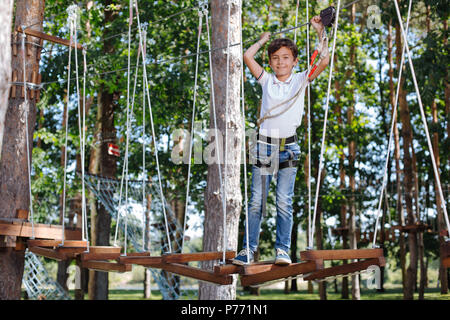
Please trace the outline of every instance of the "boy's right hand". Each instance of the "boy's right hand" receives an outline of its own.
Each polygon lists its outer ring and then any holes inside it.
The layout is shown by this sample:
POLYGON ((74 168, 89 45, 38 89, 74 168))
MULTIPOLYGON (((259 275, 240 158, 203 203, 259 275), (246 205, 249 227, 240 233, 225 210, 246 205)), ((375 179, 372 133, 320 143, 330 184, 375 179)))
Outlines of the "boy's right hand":
POLYGON ((270 38, 271 34, 270 32, 264 32, 260 37, 260 41, 264 43, 268 42, 270 38))

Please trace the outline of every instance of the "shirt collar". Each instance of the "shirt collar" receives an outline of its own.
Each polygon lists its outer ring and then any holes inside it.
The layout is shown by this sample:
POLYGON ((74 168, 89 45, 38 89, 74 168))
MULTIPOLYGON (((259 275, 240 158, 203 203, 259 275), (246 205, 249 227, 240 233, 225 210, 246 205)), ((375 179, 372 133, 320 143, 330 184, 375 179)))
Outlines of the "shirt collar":
POLYGON ((287 80, 285 81, 281 81, 277 78, 275 74, 274 73, 273 80, 273 84, 284 84, 289 85, 292 79, 293 75, 293 73, 291 73, 291 74, 287 80))

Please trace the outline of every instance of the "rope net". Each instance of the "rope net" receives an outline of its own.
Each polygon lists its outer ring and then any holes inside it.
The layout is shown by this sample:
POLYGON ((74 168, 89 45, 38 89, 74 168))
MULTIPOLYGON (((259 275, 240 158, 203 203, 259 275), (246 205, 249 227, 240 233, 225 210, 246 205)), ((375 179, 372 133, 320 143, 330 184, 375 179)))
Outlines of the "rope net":
MULTIPOLYGON (((165 198, 161 202, 159 190, 152 186, 159 182, 147 183, 145 191, 152 196, 150 221, 147 222, 145 218, 145 208, 142 204, 143 194, 142 181, 136 180, 128 180, 128 201, 120 200, 120 181, 115 179, 88 174, 85 174, 85 182, 89 189, 93 192, 97 199, 104 207, 115 221, 117 221, 117 215, 120 214, 119 226, 127 240, 137 252, 150 251, 153 255, 157 255, 170 252, 167 239, 171 238, 173 253, 180 253, 182 244, 183 233, 183 229, 177 220, 173 211, 165 198), (163 213, 163 201, 168 219, 169 237, 167 237, 163 213), (149 234, 145 234, 145 226, 148 223, 150 230, 149 234), (149 246, 147 246, 144 239, 148 239, 149 246)), ((154 280, 157 284, 164 299, 169 300, 178 299, 185 293, 181 288, 180 277, 157 269, 150 269, 154 280)), ((126 197, 123 193, 121 197, 126 197)))

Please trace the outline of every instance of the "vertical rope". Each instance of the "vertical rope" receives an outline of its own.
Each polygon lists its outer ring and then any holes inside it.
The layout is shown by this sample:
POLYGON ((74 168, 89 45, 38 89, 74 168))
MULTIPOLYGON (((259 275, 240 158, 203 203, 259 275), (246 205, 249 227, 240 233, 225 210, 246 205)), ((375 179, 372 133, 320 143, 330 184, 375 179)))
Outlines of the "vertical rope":
POLYGON ((82 51, 83 57, 83 65, 84 69, 83 70, 83 126, 82 149, 82 214, 83 220, 82 227, 84 226, 86 230, 85 236, 84 240, 86 240, 88 245, 88 252, 89 250, 89 236, 88 229, 86 205, 85 186, 85 157, 86 135, 86 74, 87 70, 86 55, 86 49, 84 46, 82 51))
MULTIPOLYGON (((310 84, 308 80, 307 87, 308 104, 307 107, 307 123, 308 129, 307 127, 308 135, 308 179, 307 183, 308 193, 308 235, 312 234, 311 233, 311 157, 311 114, 310 91, 310 84)), ((309 31, 310 27, 309 20, 309 5, 308 0, 306 0, 306 5, 307 39, 306 43, 307 53, 307 64, 309 67, 310 47, 310 38, 309 31)))
MULTIPOLYGON (((143 163, 142 165, 143 169, 142 194, 143 198, 142 199, 143 215, 142 220, 143 226, 142 239, 143 243, 142 247, 142 251, 146 251, 145 238, 145 229, 146 231, 145 224, 147 207, 146 204, 146 177, 147 179, 146 170, 146 158, 145 154, 146 154, 145 130, 146 126, 145 119, 145 112, 146 104, 145 100, 146 98, 145 94, 145 90, 141 90, 143 91, 143 102, 142 100, 143 108, 142 106, 143 112, 143 127, 142 138, 143 144, 142 142, 143 159, 142 157, 143 163)), ((147 33, 145 28, 143 34, 143 43, 144 47, 142 49, 142 54, 143 64, 147 63, 146 62, 146 45, 147 33)), ((144 76, 142 77, 143 85, 144 87, 144 76)))
MULTIPOLYGON (((395 99, 393 109, 393 115, 391 125, 388 145, 387 150, 386 158, 384 168, 383 181, 378 204, 374 234, 372 242, 372 247, 375 248, 376 244, 379 220, 381 211, 381 207, 383 198, 383 194, 386 187, 387 181, 388 166, 390 157, 390 150, 392 146, 394 127, 397 120, 398 97, 399 95, 401 81, 404 62, 404 55, 406 47, 406 43, 404 43, 402 50, 401 61, 399 71, 398 80, 395 99)), ((409 0, 408 13, 406 25, 406 35, 408 31, 412 0, 409 0)))
POLYGON ((199 54, 200 44, 202 29, 203 13, 204 15, 203 9, 199 7, 199 19, 198 30, 197 49, 195 69, 194 85, 193 108, 191 122, 191 128, 189 152, 189 158, 187 182, 186 198, 185 209, 182 238, 181 253, 183 252, 184 246, 185 235, 188 210, 189 199, 190 187, 191 163, 194 135, 194 126, 196 110, 197 86, 198 76, 199 54))
POLYGON ((227 178, 228 170, 228 123, 229 119, 228 115, 229 103, 229 76, 230 54, 230 30, 231 8, 232 2, 233 1, 229 0, 228 3, 227 27, 227 47, 226 52, 227 56, 226 69, 226 91, 225 114, 225 132, 224 155, 224 184, 223 186, 224 190, 222 199, 223 211, 223 264, 225 264, 226 253, 227 239, 227 229, 226 225, 227 211, 227 184, 228 176, 227 178))
POLYGON ((71 57, 73 38, 73 28, 74 30, 73 21, 69 18, 70 41, 69 46, 68 68, 67 95, 67 106, 65 124, 65 144, 64 163, 64 167, 63 190, 63 197, 61 222, 62 226, 62 242, 61 244, 63 247, 65 238, 65 219, 66 193, 67 166, 67 159, 68 137, 68 125, 69 111, 70 89, 70 82, 71 76, 70 78, 71 66, 71 57))
POLYGON ((246 247, 247 261, 250 262, 249 241, 249 237, 248 214, 248 193, 247 170, 247 164, 246 157, 247 153, 246 142, 246 119, 245 106, 244 73, 244 63, 243 56, 244 52, 243 43, 243 34, 242 29, 243 9, 242 11, 243 4, 242 0, 239 20, 241 52, 241 62, 240 60, 241 68, 241 95, 242 93, 241 99, 242 121, 242 129, 243 153, 244 163, 243 167, 244 173, 244 201, 245 219, 246 247))
POLYGON ((35 239, 34 220, 34 214, 32 197, 31 178, 31 156, 29 143, 30 133, 29 135, 28 121, 29 107, 27 91, 27 87, 26 62, 26 57, 25 50, 26 52, 25 41, 26 36, 25 31, 25 27, 22 27, 23 31, 22 36, 22 42, 23 64, 23 77, 24 99, 25 116, 26 138, 26 143, 27 165, 28 180, 29 198, 29 204, 31 219, 32 231, 32 235, 31 239, 35 239))
POLYGON ((328 112, 330 96, 331 86, 331 80, 333 72, 334 60, 336 40, 339 17, 340 4, 340 0, 338 0, 337 10, 336 15, 336 20, 334 28, 333 43, 331 61, 328 82, 327 97, 326 102, 324 122, 322 137, 321 146, 320 158, 318 172, 318 177, 316 183, 316 190, 314 208, 313 219, 311 227, 311 233, 309 239, 309 248, 313 248, 313 238, 315 230, 315 222, 317 213, 317 209, 319 194, 320 185, 322 168, 323 168, 323 155, 325 147, 325 142, 327 123, 328 112))
MULTIPOLYGON (((298 18, 299 4, 299 0, 297 0, 296 5, 295 23, 295 27, 297 27, 298 23, 298 18)), ((297 44, 297 33, 298 29, 295 29, 294 34, 294 43, 297 44)), ((242 40, 241 41, 242 43, 242 40)))
MULTIPOLYGON (((146 63, 143 63, 143 69, 145 82, 145 86, 148 102, 150 116, 152 135, 154 146, 154 151, 156 162, 157 171, 159 186, 160 194, 162 205, 165 222, 166 233, 168 242, 169 252, 172 253, 172 249, 169 231, 166 210, 166 206, 165 208, 166 203, 162 188, 162 182, 159 161, 157 144, 152 113, 151 99, 150 99, 148 78, 147 74, 146 63)), ((142 35, 138 6, 137 0, 135 3, 136 10, 136 14, 138 26, 139 36, 140 45, 142 46, 142 35)))

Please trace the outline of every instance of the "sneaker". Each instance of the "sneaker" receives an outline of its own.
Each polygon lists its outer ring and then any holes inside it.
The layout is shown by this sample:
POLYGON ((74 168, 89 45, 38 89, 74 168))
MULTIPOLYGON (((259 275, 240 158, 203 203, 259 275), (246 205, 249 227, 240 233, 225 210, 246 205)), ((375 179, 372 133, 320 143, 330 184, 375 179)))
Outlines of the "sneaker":
POLYGON ((232 258, 232 263, 236 265, 242 265, 253 262, 254 258, 254 253, 250 248, 249 251, 249 263, 247 260, 247 249, 242 249, 237 256, 233 259, 232 258))
POLYGON ((275 264, 278 265, 286 265, 291 264, 291 260, 288 254, 283 249, 277 248, 276 251, 276 257, 275 264))

